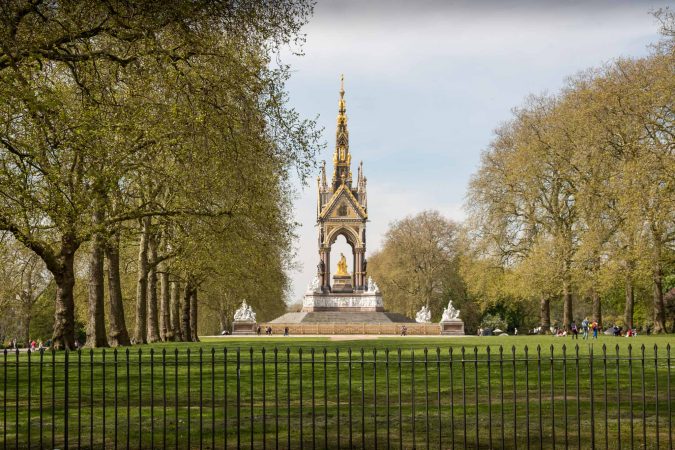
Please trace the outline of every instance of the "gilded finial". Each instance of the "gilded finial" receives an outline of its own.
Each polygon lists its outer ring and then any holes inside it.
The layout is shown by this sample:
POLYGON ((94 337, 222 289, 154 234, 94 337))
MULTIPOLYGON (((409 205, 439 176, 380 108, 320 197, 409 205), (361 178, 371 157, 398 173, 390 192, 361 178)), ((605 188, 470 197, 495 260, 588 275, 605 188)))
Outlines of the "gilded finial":
POLYGON ((342 99, 344 96, 345 91, 344 90, 344 76, 345 75, 341 74, 341 84, 340 95, 342 99))

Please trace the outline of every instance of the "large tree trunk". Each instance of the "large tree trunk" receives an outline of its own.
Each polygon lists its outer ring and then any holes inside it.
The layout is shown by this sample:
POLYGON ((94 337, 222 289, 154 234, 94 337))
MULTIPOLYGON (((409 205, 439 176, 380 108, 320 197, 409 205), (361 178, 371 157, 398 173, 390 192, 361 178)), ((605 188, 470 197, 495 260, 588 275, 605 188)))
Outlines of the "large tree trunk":
POLYGON ((136 320, 134 334, 134 339, 136 344, 143 344, 147 342, 146 338, 147 334, 147 294, 148 254, 149 218, 143 218, 141 222, 142 225, 139 245, 138 268, 137 293, 136 300, 136 320))
POLYGON ((653 291, 654 327, 653 331, 655 334, 660 333, 666 333, 665 307, 663 291, 663 273, 661 265, 657 264, 654 270, 653 277, 653 291))
POLYGON ((159 341, 160 337, 158 319, 158 307, 157 284, 157 267, 156 263, 157 257, 157 240, 154 235, 150 235, 148 243, 149 254, 148 258, 152 265, 148 274, 148 311, 147 320, 148 318, 147 330, 148 334, 147 338, 149 343, 153 343, 159 341))
POLYGON ((21 319, 21 326, 22 336, 20 337, 21 341, 26 343, 30 346, 30 326, 32 315, 32 294, 29 290, 23 289, 20 294, 21 304, 23 308, 23 313, 21 319))
POLYGON ((108 273, 109 309, 108 313, 109 319, 109 344, 114 347, 119 346, 128 346, 131 344, 125 320, 119 265, 119 235, 114 235, 110 240, 105 250, 106 258, 108 262, 108 273))
MULTIPOLYGON (((100 233, 96 233, 93 238, 89 264, 88 316, 86 345, 89 347, 107 347, 108 343, 106 335, 105 322, 104 277, 104 240, 100 233)), ((101 213, 97 212, 94 218, 94 223, 100 223, 102 219, 101 213)))
POLYGON ((190 313, 191 309, 190 305, 191 293, 192 289, 191 284, 188 280, 184 292, 182 307, 182 316, 181 333, 183 341, 190 341, 192 336, 190 325, 190 313))
POLYGON ((598 292, 594 289, 592 289, 591 293, 593 321, 597 322, 601 327, 602 325, 601 299, 598 292))
POLYGON ((191 339, 192 342, 199 342, 198 333, 198 312, 197 289, 193 288, 191 293, 190 300, 190 325, 192 334, 191 339))
POLYGON ((540 302, 540 322, 541 332, 544 334, 550 334, 550 300, 547 296, 542 296, 540 302))
POLYGON ((170 315, 170 289, 169 274, 164 266, 162 269, 159 275, 160 277, 160 336, 163 341, 168 341, 173 339, 173 333, 170 315))
POLYGON ((562 325, 565 330, 569 330, 571 323, 574 320, 573 315, 573 298, 572 291, 571 282, 568 275, 566 275, 563 282, 563 323, 562 325))
POLYGON ((55 304, 55 316, 52 339, 52 344, 55 349, 74 349, 75 330, 73 289, 75 284, 74 259, 78 245, 74 236, 69 234, 64 234, 61 241, 61 249, 58 258, 60 264, 51 271, 57 288, 55 304))
POLYGON ((171 319, 173 334, 173 339, 177 341, 183 341, 183 336, 181 331, 180 302, 180 285, 177 281, 173 281, 171 284, 170 300, 171 304, 171 319))
POLYGON ((633 328, 634 299, 634 287, 631 279, 630 278, 626 280, 625 301, 625 311, 624 318, 625 326, 629 329, 633 328))

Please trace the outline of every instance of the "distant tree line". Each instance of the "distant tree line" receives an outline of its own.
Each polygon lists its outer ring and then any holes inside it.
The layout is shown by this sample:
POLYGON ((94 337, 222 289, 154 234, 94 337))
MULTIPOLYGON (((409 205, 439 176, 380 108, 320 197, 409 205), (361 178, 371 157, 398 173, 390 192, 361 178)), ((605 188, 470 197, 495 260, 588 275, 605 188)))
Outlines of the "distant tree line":
POLYGON ((601 324, 609 311, 610 322, 633 328, 638 313, 641 328, 648 327, 653 333, 675 332, 675 295, 663 296, 675 286, 675 22, 672 11, 665 9, 654 14, 661 21, 663 38, 644 59, 619 59, 600 68, 588 70, 569 79, 564 88, 555 95, 530 96, 521 107, 514 110, 513 118, 496 130, 494 140, 483 153, 479 169, 471 179, 467 200, 468 219, 461 227, 430 211, 392 224, 381 251, 369 259, 371 272, 377 275, 387 299, 398 311, 410 314, 426 302, 438 317, 449 297, 457 301, 474 327, 483 312, 509 316, 512 325, 540 325, 544 331, 555 325, 567 328, 588 314, 601 324), (526 319, 538 316, 538 323, 526 319))
POLYGON ((304 120, 288 106, 284 85, 290 71, 277 59, 280 49, 301 44, 299 31, 313 10, 309 1, 214 2, 209 0, 157 2, 57 1, 10 0, 0 5, 0 269, 0 339, 50 337, 55 348, 74 348, 78 324, 84 327, 88 347, 173 340, 197 340, 198 323, 215 331, 227 325, 227 317, 244 296, 265 319, 283 311, 288 280, 285 273, 293 235, 290 174, 305 177, 312 166, 319 136, 313 122, 304 120), (31 332, 30 317, 38 312, 53 311, 51 333, 31 332), (198 313, 201 307, 210 312, 202 319, 198 313))

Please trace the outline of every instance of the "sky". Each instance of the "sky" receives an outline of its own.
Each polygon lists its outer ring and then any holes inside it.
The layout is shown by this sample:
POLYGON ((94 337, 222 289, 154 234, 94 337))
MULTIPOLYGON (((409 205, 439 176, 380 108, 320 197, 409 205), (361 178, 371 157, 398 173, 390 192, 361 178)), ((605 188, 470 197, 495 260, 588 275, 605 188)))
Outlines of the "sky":
MULTIPOLYGON (((344 74, 350 145, 354 175, 358 161, 362 161, 368 182, 367 256, 378 250, 390 223, 431 208, 459 222, 466 217, 463 209, 469 178, 478 169, 481 153, 489 145, 495 128, 509 119, 513 108, 521 105, 529 94, 556 93, 564 86, 566 78, 587 68, 600 66, 618 57, 640 57, 649 53, 648 45, 659 40, 658 24, 649 12, 665 6, 675 7, 675 1, 557 1, 545 0, 499 1, 450 1, 318 0, 313 16, 303 30, 307 37, 300 56, 282 54, 283 62, 290 64, 292 75, 287 85, 291 106, 306 118, 316 118, 326 144, 317 161, 326 160, 330 175, 334 148, 340 74, 344 74)), ((296 248, 296 269, 290 272, 292 287, 289 302, 298 302, 315 273, 318 260, 316 216, 316 170, 306 186, 295 180, 298 193, 294 203, 295 220, 300 223, 296 248)), ((352 252, 344 240, 338 240, 331 251, 335 255, 352 252)))

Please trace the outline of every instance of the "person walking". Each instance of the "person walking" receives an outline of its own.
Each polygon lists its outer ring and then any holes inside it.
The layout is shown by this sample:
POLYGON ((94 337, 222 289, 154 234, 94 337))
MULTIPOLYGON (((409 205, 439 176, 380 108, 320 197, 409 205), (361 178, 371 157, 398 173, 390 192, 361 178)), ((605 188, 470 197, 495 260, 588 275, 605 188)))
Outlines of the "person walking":
POLYGON ((595 321, 594 320, 591 326, 593 334, 593 339, 597 339, 598 337, 598 332, 599 326, 597 322, 595 321))
POLYGON ((584 318, 581 325, 582 327, 582 336, 584 340, 587 340, 589 336, 589 322, 587 318, 584 318))
POLYGON ((571 323, 571 327, 572 339, 578 339, 578 331, 576 323, 574 321, 571 323))

